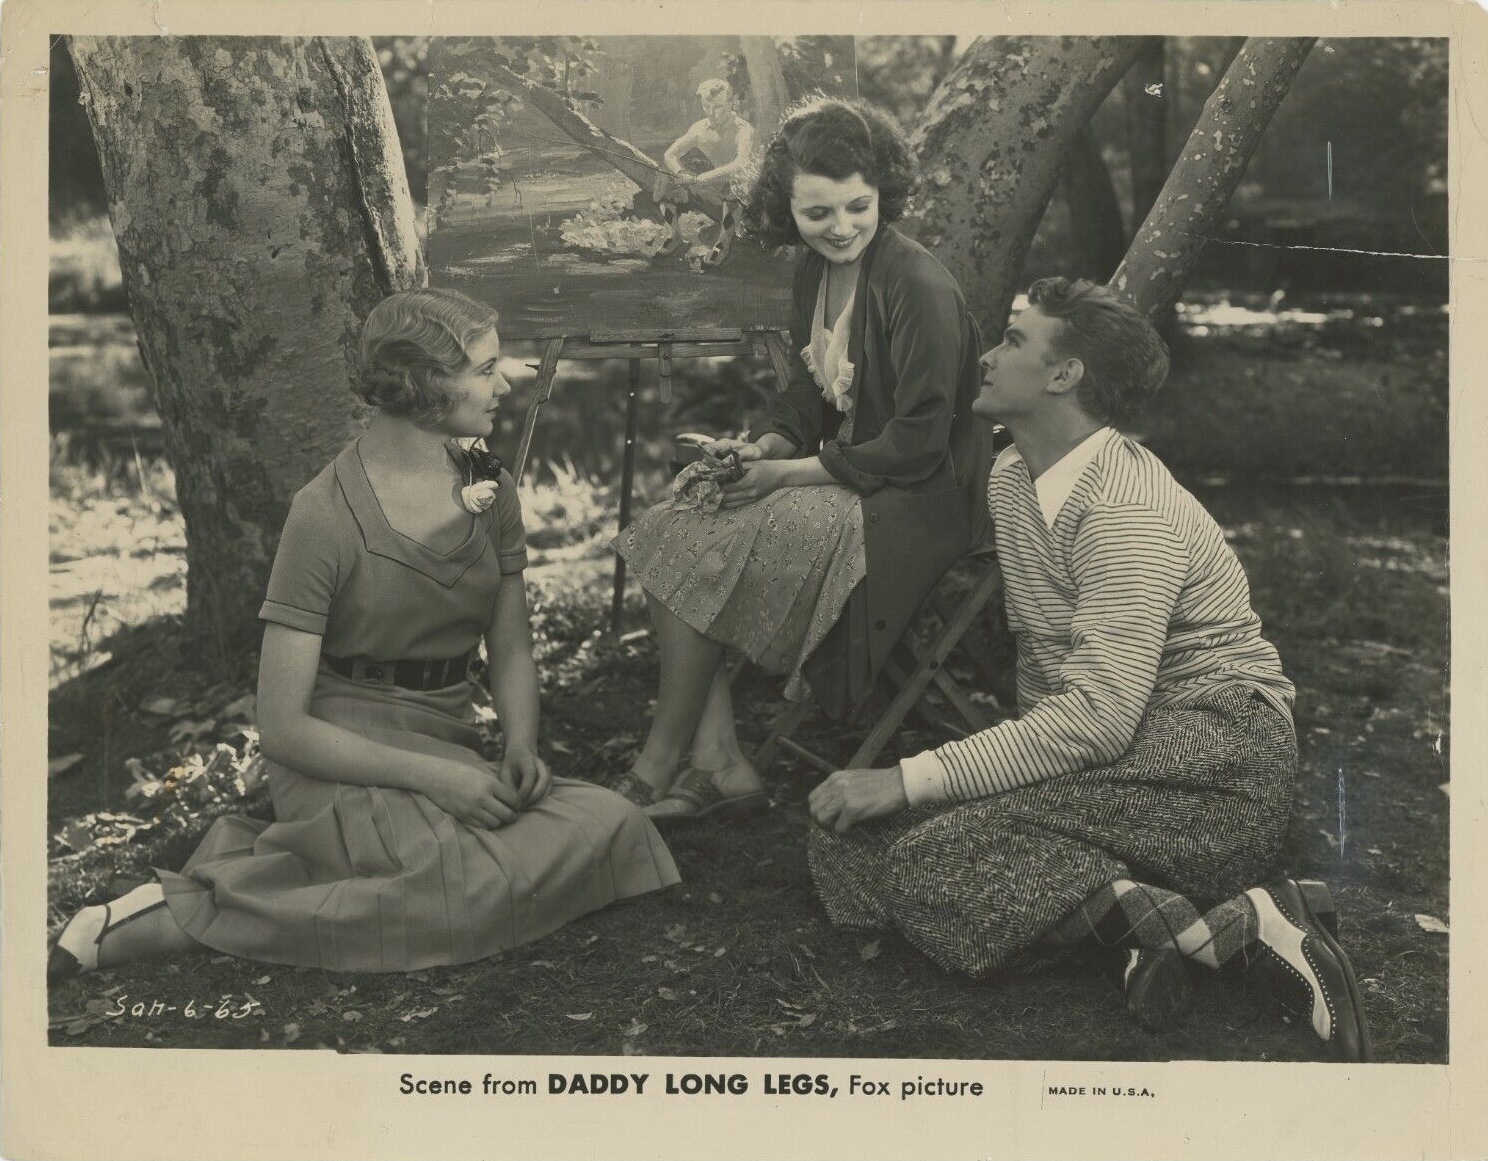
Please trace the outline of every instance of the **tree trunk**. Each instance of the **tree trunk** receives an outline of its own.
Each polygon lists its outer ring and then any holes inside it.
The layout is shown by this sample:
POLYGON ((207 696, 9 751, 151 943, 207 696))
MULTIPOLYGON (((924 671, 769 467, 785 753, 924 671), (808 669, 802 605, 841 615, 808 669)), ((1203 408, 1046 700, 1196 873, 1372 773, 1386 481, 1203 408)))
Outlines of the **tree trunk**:
POLYGON ((1131 221, 1143 222, 1156 200, 1169 171, 1167 143, 1168 110, 1170 101, 1165 82, 1165 42, 1158 42, 1139 56, 1123 81, 1123 90, 1133 202, 1131 221))
POLYGON ((757 140, 761 146, 768 144, 778 130, 790 100, 774 37, 741 36, 741 48, 749 75, 754 108, 754 125, 757 140))
POLYGON ((1021 275, 1023 257, 1057 182, 1068 147, 1110 90, 1152 40, 1138 37, 1013 37, 976 39, 934 94, 912 137, 926 177, 908 226, 958 279, 979 322, 992 333, 1002 330, 1021 275))
POLYGON ((1087 122, 1072 142, 1060 182, 1060 191, 1069 215, 1075 256, 1069 274, 1105 282, 1123 260, 1128 240, 1114 185, 1093 128, 1087 122))
POLYGON ((156 407, 161 415, 187 533, 189 628, 227 653, 256 640, 256 616, 290 498, 355 433, 361 421, 347 384, 360 320, 384 293, 423 283, 424 266, 392 114, 371 41, 351 38, 289 39, 246 37, 71 37, 70 45, 99 151, 122 272, 156 407))
MULTIPOLYGON (((489 75, 518 94, 577 144, 593 153, 639 186, 645 195, 636 199, 636 206, 650 205, 651 190, 661 168, 658 162, 630 143, 614 136, 574 109, 557 93, 527 80, 502 65, 493 64, 488 67, 489 75)), ((717 194, 700 186, 693 186, 686 209, 705 212, 716 221, 722 218, 723 203, 717 194)))
POLYGON ((1151 317, 1158 318, 1174 304, 1221 212, 1228 204, 1263 133, 1311 49, 1316 38, 1255 38, 1248 40, 1208 100, 1190 139, 1147 219, 1138 230, 1129 253, 1110 283, 1151 317))

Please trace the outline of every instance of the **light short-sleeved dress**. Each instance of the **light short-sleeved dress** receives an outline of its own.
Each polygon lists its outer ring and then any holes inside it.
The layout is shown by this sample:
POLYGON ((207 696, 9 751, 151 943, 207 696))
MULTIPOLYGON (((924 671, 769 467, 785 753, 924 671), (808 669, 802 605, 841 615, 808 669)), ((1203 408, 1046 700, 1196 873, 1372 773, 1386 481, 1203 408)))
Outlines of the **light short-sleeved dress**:
MULTIPOLYGON (((397 971, 468 962, 537 939, 587 912, 679 882, 674 862, 649 820, 626 799, 588 782, 557 778, 545 800, 495 831, 466 827, 417 792, 324 781, 271 762, 267 774, 277 821, 227 817, 217 820, 180 874, 159 873, 172 915, 185 931, 213 950, 264 961, 337 970, 397 971)), ((397 532, 384 517, 354 442, 296 496, 283 534, 260 618, 322 636, 324 655, 375 660, 443 659, 474 649, 490 624, 500 583, 518 583, 527 560, 516 487, 503 472, 495 505, 473 519, 466 541, 442 555, 397 532)), ((339 676, 322 662, 309 706, 312 715, 385 745, 477 765, 483 761, 469 682, 427 692, 339 676)))
MULTIPOLYGON (((676 511, 665 501, 640 514, 612 543, 640 585, 680 619, 709 638, 741 651, 767 672, 786 674, 785 697, 802 701, 809 692, 802 667, 841 617, 852 591, 866 577, 866 555, 861 497, 846 485, 835 483, 781 488, 754 503, 710 514, 696 509, 676 511)), ((833 328, 826 325, 826 278, 821 279, 809 344, 800 353, 827 402, 844 414, 841 433, 851 439, 854 369, 846 356, 853 301, 850 297, 833 328)))

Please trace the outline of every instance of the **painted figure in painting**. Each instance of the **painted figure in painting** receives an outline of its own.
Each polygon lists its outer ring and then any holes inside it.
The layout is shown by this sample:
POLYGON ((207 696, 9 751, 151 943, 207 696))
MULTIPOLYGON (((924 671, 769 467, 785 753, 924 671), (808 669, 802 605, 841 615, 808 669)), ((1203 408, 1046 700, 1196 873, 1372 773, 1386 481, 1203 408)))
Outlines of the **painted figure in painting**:
POLYGON ((727 258, 745 193, 740 190, 754 152, 755 128, 736 111, 734 93, 728 82, 716 78, 702 82, 697 92, 705 114, 668 148, 663 159, 666 172, 658 175, 652 192, 671 235, 659 253, 665 255, 675 252, 684 241, 677 227, 677 217, 694 187, 704 187, 723 199, 724 207, 713 243, 702 264, 715 267, 727 258), (712 167, 700 173, 690 173, 685 164, 686 156, 695 149, 710 161, 712 167))

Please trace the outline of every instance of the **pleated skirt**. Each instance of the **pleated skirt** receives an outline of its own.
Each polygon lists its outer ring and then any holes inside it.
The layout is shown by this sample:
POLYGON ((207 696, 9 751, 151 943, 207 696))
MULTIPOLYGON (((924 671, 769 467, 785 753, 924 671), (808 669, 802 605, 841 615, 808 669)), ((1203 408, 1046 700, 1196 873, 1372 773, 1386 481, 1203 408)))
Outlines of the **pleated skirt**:
POLYGON ((801 668, 838 621, 854 589, 867 574, 861 497, 843 484, 785 487, 749 505, 708 514, 696 509, 675 511, 665 501, 641 513, 612 543, 639 585, 680 619, 705 636, 744 653, 767 672, 786 675, 785 697, 797 701, 809 695, 801 668))
MULTIPOLYGON (((173 918, 193 937, 213 950, 262 961, 344 971, 402 971, 468 962, 539 939, 578 917, 680 881, 673 860, 651 823, 627 799, 587 782, 556 778, 550 795, 502 828, 489 830, 466 827, 417 792, 321 781, 274 763, 267 773, 277 820, 271 823, 239 817, 218 819, 181 873, 159 872, 173 918)), ((421 692, 355 682, 321 672, 310 709, 315 716, 397 749, 479 765, 482 754, 467 687, 421 692)))

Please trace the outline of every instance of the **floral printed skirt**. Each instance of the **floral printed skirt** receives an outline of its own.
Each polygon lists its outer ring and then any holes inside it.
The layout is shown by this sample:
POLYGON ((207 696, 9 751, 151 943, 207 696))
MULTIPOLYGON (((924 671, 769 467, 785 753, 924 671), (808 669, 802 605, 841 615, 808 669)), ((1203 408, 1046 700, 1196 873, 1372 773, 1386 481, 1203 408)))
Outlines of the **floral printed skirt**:
POLYGON ((867 574, 860 495, 842 484, 782 488, 751 505, 709 513, 697 509, 675 510, 665 501, 640 514, 612 543, 640 585, 684 622, 713 640, 740 650, 767 671, 788 675, 785 695, 799 701, 808 693, 801 667, 838 620, 854 588, 867 574))

